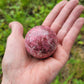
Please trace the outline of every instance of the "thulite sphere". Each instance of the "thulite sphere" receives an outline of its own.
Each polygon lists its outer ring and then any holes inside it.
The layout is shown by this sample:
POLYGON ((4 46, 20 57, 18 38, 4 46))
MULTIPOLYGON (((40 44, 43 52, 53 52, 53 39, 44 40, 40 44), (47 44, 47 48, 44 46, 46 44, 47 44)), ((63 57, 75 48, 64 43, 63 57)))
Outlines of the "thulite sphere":
POLYGON ((25 38, 25 46, 29 54, 31 54, 33 57, 41 59, 42 58, 46 58, 50 56, 55 52, 57 45, 57 40, 56 33, 50 30, 50 27, 44 26, 37 26, 33 28, 27 33, 27 34, 25 38))

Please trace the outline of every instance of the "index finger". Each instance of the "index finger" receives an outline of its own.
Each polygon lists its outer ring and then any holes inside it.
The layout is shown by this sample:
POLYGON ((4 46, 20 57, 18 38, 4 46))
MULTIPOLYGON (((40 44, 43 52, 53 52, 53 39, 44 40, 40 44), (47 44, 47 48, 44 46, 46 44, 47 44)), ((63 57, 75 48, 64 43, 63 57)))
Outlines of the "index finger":
POLYGON ((46 26, 50 26, 58 15, 62 9, 67 3, 67 1, 63 1, 61 2, 55 6, 46 18, 42 25, 46 26))

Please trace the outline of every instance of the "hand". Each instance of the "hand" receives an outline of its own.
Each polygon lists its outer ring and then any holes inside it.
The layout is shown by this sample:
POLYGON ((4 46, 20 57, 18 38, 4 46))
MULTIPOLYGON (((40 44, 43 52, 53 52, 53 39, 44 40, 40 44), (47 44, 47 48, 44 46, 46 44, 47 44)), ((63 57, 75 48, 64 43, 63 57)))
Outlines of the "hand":
POLYGON ((81 13, 84 9, 84 7, 82 5, 78 5, 78 0, 73 0, 69 1, 63 1, 56 5, 50 13, 45 20, 42 25, 46 26, 50 26, 52 30, 56 32, 58 40, 59 43, 56 51, 53 55, 53 56, 48 58, 48 59, 43 60, 39 60, 32 57, 27 54, 26 52, 23 35, 23 28, 21 24, 17 22, 13 22, 9 24, 9 26, 12 30, 12 32, 8 38, 5 52, 2 63, 3 77, 2 84, 50 84, 67 61, 68 60, 70 51, 73 44, 78 35, 80 30, 82 27, 84 23, 84 18, 79 18, 79 17, 81 13))

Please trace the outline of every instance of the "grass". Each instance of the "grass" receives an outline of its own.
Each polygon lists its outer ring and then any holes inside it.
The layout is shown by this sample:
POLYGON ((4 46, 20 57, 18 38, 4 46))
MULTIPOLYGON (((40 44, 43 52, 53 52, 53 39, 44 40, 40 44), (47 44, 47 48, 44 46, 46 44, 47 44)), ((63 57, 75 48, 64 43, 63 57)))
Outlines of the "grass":
MULTIPOLYGON (((12 21, 19 21, 24 27, 24 38, 26 34, 28 30, 29 30, 33 27, 37 25, 41 25, 45 18, 54 6, 62 0, 36 0, 38 1, 32 0, 17 0, 19 1, 15 0, 0 0, 0 76, 2 79, 2 72, 1 63, 5 50, 6 45, 6 41, 8 36, 11 32, 12 31, 8 28, 8 24, 12 21)), ((83 69, 84 64, 83 61, 84 63, 84 58, 81 57, 80 50, 76 50, 79 48, 82 50, 84 44, 84 40, 82 40, 84 35, 84 26, 81 30, 81 31, 79 35, 71 52, 71 56, 70 59, 65 66, 61 71, 53 82, 52 84, 84 84, 84 67, 83 69)), ((82 0, 80 0, 80 4, 84 4, 84 1, 82 0)), ((81 14, 81 17, 84 17, 84 14, 81 14)), ((84 57, 84 52, 83 55, 84 57)))

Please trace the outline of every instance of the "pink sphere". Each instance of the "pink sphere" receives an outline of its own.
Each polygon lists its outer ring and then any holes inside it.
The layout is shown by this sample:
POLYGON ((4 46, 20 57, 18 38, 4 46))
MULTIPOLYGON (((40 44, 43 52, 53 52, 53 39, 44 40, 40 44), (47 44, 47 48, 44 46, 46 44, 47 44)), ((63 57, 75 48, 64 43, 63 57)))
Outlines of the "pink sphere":
POLYGON ((57 45, 57 40, 56 33, 50 30, 50 28, 46 26, 37 26, 33 28, 27 33, 27 34, 25 38, 25 46, 29 54, 31 54, 33 57, 38 58, 46 58, 50 56, 55 52, 57 45))

